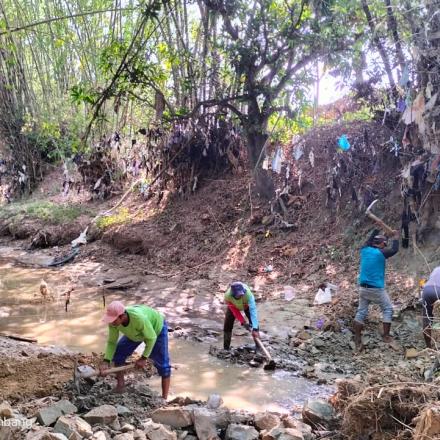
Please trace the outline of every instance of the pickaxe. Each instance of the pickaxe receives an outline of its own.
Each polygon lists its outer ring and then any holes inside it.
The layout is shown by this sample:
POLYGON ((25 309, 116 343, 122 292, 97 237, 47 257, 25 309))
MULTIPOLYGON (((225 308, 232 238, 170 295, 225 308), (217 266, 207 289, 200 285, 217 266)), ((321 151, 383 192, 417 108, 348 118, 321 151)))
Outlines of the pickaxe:
POLYGON ((135 368, 135 364, 134 363, 117 367, 112 368, 108 368, 102 375, 100 371, 101 370, 97 370, 87 365, 78 366, 76 359, 74 365, 74 371, 73 378, 74 384, 78 393, 80 393, 79 379, 84 378, 89 378, 99 376, 106 376, 110 374, 118 373, 118 372, 131 370, 135 368))
POLYGON ((383 222, 381 219, 374 215, 371 211, 372 207, 377 203, 378 199, 375 199, 367 208, 365 214, 378 224, 379 227, 382 228, 387 235, 391 235, 395 234, 395 230, 394 230, 383 222))

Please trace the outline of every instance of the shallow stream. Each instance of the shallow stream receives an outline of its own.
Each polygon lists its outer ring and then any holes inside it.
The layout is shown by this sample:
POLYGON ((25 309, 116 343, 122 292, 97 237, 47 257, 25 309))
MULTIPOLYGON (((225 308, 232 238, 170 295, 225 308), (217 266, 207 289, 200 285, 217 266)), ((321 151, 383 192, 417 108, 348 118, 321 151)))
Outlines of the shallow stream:
MULTIPOLYGON (((39 344, 60 345, 79 352, 102 352, 106 341, 107 329, 100 321, 104 307, 104 299, 99 288, 92 288, 78 285, 80 279, 75 274, 85 269, 76 263, 57 269, 51 269, 23 266, 28 256, 21 251, 3 248, 0 252, 0 333, 13 334, 37 339, 39 344), (47 283, 51 299, 44 301, 40 293, 40 285, 43 278, 47 283), (66 292, 73 281, 76 283, 72 298, 66 309, 66 292)), ((329 394, 329 388, 318 386, 311 382, 285 371, 266 372, 261 368, 234 365, 209 355, 209 343, 197 343, 174 337, 170 333, 170 354, 173 366, 171 397, 184 396, 206 400, 210 394, 217 393, 221 395, 226 406, 237 409, 258 410, 268 409, 273 411, 288 412, 305 401, 309 397, 329 394)), ((106 293, 105 299, 107 303, 114 299, 127 300, 127 293, 122 292, 106 293)), ((153 389, 160 390, 160 378, 155 376, 149 382, 153 389)), ((140 291, 149 292, 150 286, 141 286, 140 291)), ((213 338, 212 344, 220 344, 220 340, 213 338)), ((99 268, 93 267, 91 272, 96 272, 99 268)), ((214 323, 217 328, 221 328, 220 323, 214 323)))

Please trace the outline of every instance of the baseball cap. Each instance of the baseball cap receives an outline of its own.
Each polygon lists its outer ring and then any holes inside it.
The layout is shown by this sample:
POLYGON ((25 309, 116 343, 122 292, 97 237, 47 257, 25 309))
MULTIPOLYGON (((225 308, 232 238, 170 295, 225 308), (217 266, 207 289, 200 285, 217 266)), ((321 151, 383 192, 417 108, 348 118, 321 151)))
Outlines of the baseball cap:
POLYGON ((121 315, 125 312, 125 307, 122 302, 118 301, 112 301, 108 306, 104 315, 102 319, 102 322, 110 324, 114 321, 121 315))
POLYGON ((235 282, 231 284, 231 293, 234 298, 237 298, 243 296, 245 293, 245 289, 242 283, 238 282, 235 282))
POLYGON ((373 243, 378 244, 382 243, 386 243, 388 241, 386 236, 384 235, 375 235, 373 239, 373 243))

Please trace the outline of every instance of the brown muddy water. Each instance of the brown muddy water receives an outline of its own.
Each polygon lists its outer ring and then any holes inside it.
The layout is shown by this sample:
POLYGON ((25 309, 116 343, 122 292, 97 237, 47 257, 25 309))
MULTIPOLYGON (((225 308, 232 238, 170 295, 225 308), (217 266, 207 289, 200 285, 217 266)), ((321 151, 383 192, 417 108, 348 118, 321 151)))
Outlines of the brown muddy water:
MULTIPOLYGON (((20 251, 2 248, 0 252, 0 333, 14 334, 37 339, 39 344, 63 346, 79 352, 103 352, 108 329, 100 321, 104 308, 102 290, 81 285, 81 273, 89 281, 102 269, 93 264, 86 267, 77 262, 58 269, 52 269, 24 266, 30 262, 44 262, 47 257, 28 255, 20 251), (43 302, 40 292, 41 280, 47 282, 52 300, 43 302), (67 307, 65 293, 74 282, 75 288, 70 303, 67 307)), ((209 355, 209 343, 197 343, 173 337, 170 333, 170 355, 173 366, 171 397, 184 396, 205 400, 214 392, 221 395, 227 407, 254 411, 265 410, 288 412, 294 407, 303 403, 307 398, 331 394, 331 388, 319 386, 302 378, 295 377, 292 373, 279 370, 267 372, 262 369, 234 365, 209 355)), ((143 299, 152 305, 148 298, 131 297, 129 301, 125 291, 105 294, 106 304, 115 299, 128 302, 143 299)), ((160 391, 160 378, 155 376, 147 381, 153 389, 160 391)), ((168 286, 175 298, 180 286, 168 286)), ((148 292, 152 286, 141 285, 138 291, 148 292)), ((211 322, 214 328, 221 329, 221 322, 211 322)), ((212 338, 212 344, 221 344, 221 335, 218 340, 212 338)), ((270 314, 262 312, 262 322, 270 314)), ((159 284, 162 280, 149 280, 159 284)), ((168 315, 166 307, 164 303, 163 311, 168 315)), ((186 323, 184 318, 179 325, 186 323)), ((206 320, 198 318, 204 324, 206 320)))

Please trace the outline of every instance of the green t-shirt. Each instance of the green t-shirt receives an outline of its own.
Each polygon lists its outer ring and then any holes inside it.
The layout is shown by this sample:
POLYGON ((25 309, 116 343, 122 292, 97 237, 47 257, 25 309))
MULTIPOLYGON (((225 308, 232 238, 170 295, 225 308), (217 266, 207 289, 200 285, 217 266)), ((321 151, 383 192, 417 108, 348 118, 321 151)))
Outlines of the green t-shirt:
POLYGON ((231 288, 228 288, 228 289, 225 294, 224 298, 227 303, 232 303, 239 311, 243 311, 249 307, 249 303, 251 302, 253 297, 252 293, 250 289, 247 285, 244 285, 245 289, 245 294, 239 298, 238 299, 234 298, 231 292, 231 288))
POLYGON ((163 315, 157 311, 145 305, 136 305, 132 306, 127 306, 125 310, 129 317, 129 322, 127 326, 120 325, 116 327, 109 325, 109 333, 105 353, 105 359, 111 361, 115 353, 120 332, 133 341, 143 341, 146 345, 142 356, 148 357, 151 353, 156 341, 157 337, 162 330, 164 319, 163 315))

